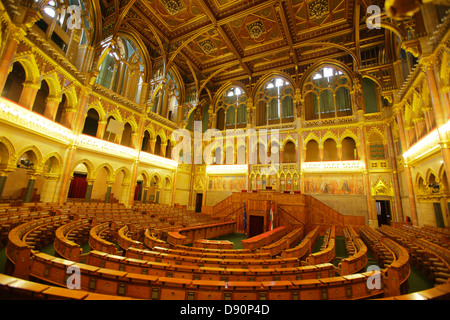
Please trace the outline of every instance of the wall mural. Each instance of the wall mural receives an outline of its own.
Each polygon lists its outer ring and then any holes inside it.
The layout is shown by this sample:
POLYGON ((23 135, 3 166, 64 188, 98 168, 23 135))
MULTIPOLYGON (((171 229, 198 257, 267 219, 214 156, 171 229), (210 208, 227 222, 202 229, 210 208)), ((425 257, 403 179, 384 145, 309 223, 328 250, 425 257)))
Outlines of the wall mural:
POLYGON ((245 177, 243 176, 209 176, 208 190, 213 191, 239 191, 239 192, 245 189, 246 189, 245 177))
POLYGON ((316 175, 306 176, 304 181, 305 185, 305 193, 310 194, 334 194, 338 195, 343 194, 364 194, 364 188, 363 179, 361 175, 347 175, 316 175))

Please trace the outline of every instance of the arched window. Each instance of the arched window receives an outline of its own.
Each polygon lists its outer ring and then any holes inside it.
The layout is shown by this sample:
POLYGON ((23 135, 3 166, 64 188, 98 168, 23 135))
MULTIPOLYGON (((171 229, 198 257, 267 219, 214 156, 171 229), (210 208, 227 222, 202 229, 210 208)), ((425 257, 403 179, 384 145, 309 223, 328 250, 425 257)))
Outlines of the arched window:
POLYGON ((55 120, 54 121, 61 124, 62 122, 63 124, 63 115, 68 105, 68 100, 66 94, 62 94, 62 98, 60 103, 59 104, 55 118, 55 120))
POLYGON ((306 151, 305 162, 315 162, 320 161, 320 157, 319 146, 318 142, 314 140, 310 140, 306 145, 306 151))
POLYGON ((305 120, 309 120, 347 116, 352 114, 350 91, 351 89, 349 76, 342 70, 333 66, 321 67, 316 71, 312 72, 310 76, 304 84, 303 91, 305 106, 305 120))
POLYGON ((34 101, 34 104, 31 110, 39 114, 44 115, 47 102, 46 99, 48 98, 50 91, 48 84, 46 80, 41 81, 41 86, 36 95, 36 97, 34 101))
POLYGON ((26 75, 25 70, 20 62, 15 62, 11 71, 8 76, 2 92, 1 96, 17 103, 19 102, 23 87, 23 84, 26 80, 26 75))
POLYGON ((148 152, 150 148, 149 147, 150 139, 150 135, 148 131, 146 130, 144 133, 143 139, 142 142, 141 151, 148 152))
POLYGON ((358 157, 357 152, 356 143, 353 139, 349 137, 345 137, 342 141, 342 160, 356 160, 358 157))
POLYGON ((130 38, 121 35, 113 45, 101 64, 98 77, 97 77, 95 82, 115 92, 136 103, 140 103, 140 97, 145 71, 142 54, 136 45, 130 38))
POLYGON ((161 156, 161 137, 158 135, 156 138, 156 140, 154 150, 154 154, 159 156, 160 154, 161 156))
POLYGON ((271 79, 270 79, 265 83, 261 87, 257 93, 255 103, 257 108, 256 121, 257 126, 261 126, 271 124, 276 124, 284 122, 290 122, 294 121, 294 107, 293 103, 294 99, 294 89, 290 82, 280 77, 276 77, 271 79))
POLYGON ((79 0, 51 0, 41 9, 42 18, 36 22, 36 26, 44 32, 47 38, 61 50, 65 53, 68 52, 72 53, 67 57, 77 66, 81 66, 83 59, 79 59, 79 56, 84 56, 86 50, 85 46, 91 43, 92 39, 92 27, 91 7, 89 1, 79 0))
POLYGON ((222 115, 217 114, 217 128, 222 131, 224 128, 229 129, 241 128, 246 126, 247 118, 247 107, 246 109, 247 96, 244 90, 237 86, 232 86, 224 91, 221 96, 217 101, 216 106, 216 110, 223 110, 224 115, 224 119, 222 120, 222 115), (222 121, 226 121, 225 122, 222 129, 222 121))
POLYGON ((324 153, 323 156, 323 161, 337 161, 338 159, 337 146, 336 141, 330 138, 326 140, 325 140, 323 144, 324 153))
POLYGON ((120 144, 126 146, 131 147, 132 141, 132 133, 133 131, 131 125, 127 122, 126 122, 122 133, 121 142, 120 144))
POLYGON ((84 127, 82 133, 88 135, 96 137, 98 126, 99 119, 99 115, 97 111, 92 108, 88 110, 84 125, 84 127))
POLYGON ((296 160, 296 149, 295 144, 291 141, 287 141, 284 147, 283 160, 283 162, 295 162, 296 160))
POLYGON ((107 121, 103 137, 103 139, 111 142, 115 142, 116 137, 116 133, 114 132, 109 131, 108 129, 110 129, 110 122, 112 121, 116 121, 116 120, 113 116, 109 116, 107 119, 107 121))
POLYGON ((216 128, 219 130, 224 130, 225 128, 225 112, 223 108, 219 108, 221 109, 218 109, 216 119, 216 128))

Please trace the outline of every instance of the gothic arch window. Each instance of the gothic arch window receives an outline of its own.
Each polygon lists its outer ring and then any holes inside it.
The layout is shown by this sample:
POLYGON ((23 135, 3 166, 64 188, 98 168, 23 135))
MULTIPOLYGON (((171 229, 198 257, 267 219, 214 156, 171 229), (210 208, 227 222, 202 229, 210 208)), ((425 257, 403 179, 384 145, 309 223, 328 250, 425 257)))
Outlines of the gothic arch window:
POLYGON ((67 97, 65 93, 63 93, 62 96, 61 102, 59 103, 57 111, 55 117, 55 122, 60 123, 60 124, 63 123, 63 117, 65 110, 68 106, 68 101, 67 97))
POLYGON ((306 149, 305 162, 315 162, 320 161, 320 157, 319 146, 318 142, 315 140, 309 140, 306 145, 306 149))
POLYGON ((349 76, 342 70, 335 66, 325 66, 313 71, 307 79, 303 88, 303 92, 305 105, 305 120, 310 120, 348 116, 352 114, 351 100, 350 96, 351 86, 351 82, 349 76))
POLYGON ((126 122, 122 133, 121 142, 120 144, 126 146, 131 147, 132 145, 132 136, 133 130, 131 126, 128 122, 126 122))
POLYGON ((40 88, 38 91, 36 95, 32 109, 32 111, 33 111, 39 114, 44 115, 46 106, 46 100, 49 96, 50 92, 49 86, 46 80, 42 80, 40 88))
POLYGON ((357 160, 358 158, 356 143, 353 138, 349 137, 345 137, 342 141, 341 143, 342 147, 342 159, 343 161, 348 160, 357 160))
POLYGON ((4 87, 1 96, 17 103, 19 103, 20 98, 23 88, 23 84, 26 80, 26 73, 24 68, 20 62, 15 62, 13 65, 12 71, 9 73, 4 87))
POLYGON ((158 88, 156 88, 157 92, 154 94, 153 103, 151 111, 160 115, 166 118, 171 121, 175 122, 178 117, 178 108, 177 108, 181 101, 181 84, 179 78, 173 70, 169 70, 167 74, 167 81, 162 85, 158 88))
POLYGON ((112 46, 110 50, 102 62, 100 67, 99 74, 96 79, 96 83, 123 96, 128 99, 136 103, 140 103, 141 92, 145 74, 143 55, 133 40, 126 36, 120 36, 112 46))
POLYGON ((329 138, 325 140, 323 144, 323 161, 337 161, 338 159, 337 146, 336 141, 330 138, 329 138))
POLYGON ((255 104, 257 109, 256 120, 256 125, 260 126, 294 121, 294 88, 290 82, 281 77, 273 77, 267 81, 261 86, 256 95, 255 104))
MULTIPOLYGON (((92 25, 91 6, 89 1, 79 0, 50 0, 41 10, 42 18, 36 22, 36 26, 44 32, 47 39, 51 40, 57 47, 65 53, 70 53, 68 58, 73 62, 84 59, 77 59, 77 55, 84 55, 85 48, 79 48, 88 45, 92 42, 92 25)), ((76 63, 81 66, 83 63, 76 63)))
POLYGON ((295 144, 291 141, 287 141, 284 147, 283 160, 283 162, 295 162, 296 160, 296 149, 295 144))
POLYGON ((224 91, 216 103, 216 110, 223 110, 223 119, 221 114, 219 118, 219 112, 217 115, 217 127, 219 130, 228 129, 242 128, 246 126, 247 120, 247 107, 246 109, 247 96, 244 90, 237 86, 232 86, 224 91))
POLYGON ((99 115, 97 111, 92 108, 88 110, 83 129, 82 133, 88 135, 96 137, 98 126, 99 119, 99 115))

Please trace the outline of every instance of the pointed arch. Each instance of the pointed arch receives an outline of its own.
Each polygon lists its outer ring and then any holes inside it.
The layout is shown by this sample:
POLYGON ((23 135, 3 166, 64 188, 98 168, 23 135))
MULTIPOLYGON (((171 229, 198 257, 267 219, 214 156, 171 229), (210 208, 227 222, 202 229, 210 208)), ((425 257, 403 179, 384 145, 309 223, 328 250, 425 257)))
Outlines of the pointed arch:
POLYGON ((14 62, 18 62, 22 65, 25 70, 26 78, 26 82, 33 83, 38 83, 40 78, 40 71, 38 66, 36 62, 35 56, 32 54, 28 53, 23 55, 19 54, 15 56, 14 62))
POLYGON ((64 166, 63 163, 63 159, 59 153, 57 152, 52 152, 42 159, 41 164, 42 168, 41 169, 43 172, 43 169, 46 163, 53 158, 55 159, 56 163, 52 163, 52 168, 50 173, 55 174, 61 174, 63 171, 64 166), (54 171, 53 167, 56 166, 56 168, 54 171))
POLYGON ((19 161, 19 157, 25 153, 27 153, 28 157, 32 159, 30 159, 34 164, 34 171, 38 171, 38 169, 41 169, 40 163, 42 162, 42 154, 40 150, 35 146, 33 145, 34 146, 29 146, 22 149, 18 152, 16 153, 15 158, 15 162, 19 161))
POLYGON ((0 169, 13 168, 17 167, 16 166, 15 162, 15 153, 16 155, 15 149, 12 143, 5 137, 0 137, 0 169))
POLYGON ((303 149, 306 149, 306 146, 309 141, 312 140, 316 141, 318 144, 319 146, 321 140, 314 132, 310 132, 307 137, 303 140, 303 149))
POLYGON ((113 180, 114 176, 114 170, 110 164, 105 162, 105 163, 100 164, 95 170, 93 173, 92 178, 97 178, 97 175, 100 169, 105 168, 107 172, 107 180, 109 181, 113 180))
POLYGON ((77 166, 81 164, 82 164, 86 167, 87 171, 87 175, 86 179, 88 179, 88 180, 93 178, 93 174, 95 170, 94 167, 94 166, 90 160, 86 159, 81 159, 77 161, 76 161, 73 166, 71 172, 71 176, 73 177, 74 172, 77 166))
POLYGON ((114 171, 114 176, 113 174, 112 180, 114 180, 115 181, 119 172, 123 172, 124 177, 123 182, 124 183, 130 183, 131 181, 131 172, 126 166, 122 166, 114 171))
POLYGON ((137 173, 137 178, 138 178, 142 175, 144 178, 144 180, 143 184, 144 188, 148 188, 150 185, 150 177, 147 171, 143 169, 137 173))
POLYGON ((342 144, 342 141, 346 138, 348 137, 351 138, 355 141, 357 147, 360 145, 360 141, 358 136, 357 135, 357 134, 350 130, 349 129, 345 129, 339 136, 338 144, 342 144))
POLYGON ((60 82, 58 78, 58 75, 56 71, 53 71, 53 72, 43 75, 42 80, 43 80, 47 81, 49 88, 49 96, 52 97, 61 97, 62 93, 62 90, 60 82))
POLYGON ((106 121, 106 113, 104 108, 100 100, 97 100, 93 102, 87 105, 89 106, 86 109, 86 116, 89 109, 95 109, 97 112, 99 116, 99 122, 102 121, 106 121))

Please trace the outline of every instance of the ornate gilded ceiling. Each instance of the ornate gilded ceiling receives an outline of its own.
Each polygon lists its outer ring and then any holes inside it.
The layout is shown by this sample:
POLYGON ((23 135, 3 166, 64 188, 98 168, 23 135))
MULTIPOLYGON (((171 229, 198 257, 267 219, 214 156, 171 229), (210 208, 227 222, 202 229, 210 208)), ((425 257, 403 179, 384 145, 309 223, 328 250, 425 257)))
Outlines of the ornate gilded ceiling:
MULTIPOLYGON (((211 77, 211 82, 217 84, 230 80, 250 81, 274 69, 290 73, 294 78, 308 65, 326 57, 337 59, 350 65, 354 64, 359 48, 355 38, 355 30, 365 30, 365 9, 355 0, 141 0, 100 0, 103 18, 103 39, 122 31, 130 31, 139 35, 147 47, 155 64, 158 59, 163 59, 167 65, 175 64, 186 79, 205 79, 211 77), (355 24, 355 16, 358 20, 355 24)), ((367 35, 365 39, 360 39, 368 48, 372 42, 376 46, 384 41, 384 31, 360 32, 367 35)))

